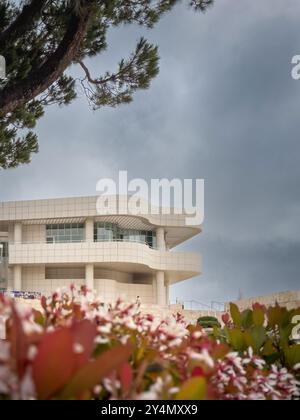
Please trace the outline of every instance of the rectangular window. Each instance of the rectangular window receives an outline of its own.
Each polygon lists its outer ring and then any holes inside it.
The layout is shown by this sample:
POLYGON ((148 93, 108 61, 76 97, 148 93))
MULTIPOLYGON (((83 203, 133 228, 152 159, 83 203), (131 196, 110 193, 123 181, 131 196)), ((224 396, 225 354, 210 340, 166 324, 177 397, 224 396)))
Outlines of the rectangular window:
POLYGON ((73 224, 61 224, 59 225, 55 224, 46 226, 46 242, 50 244, 55 243, 70 243, 83 242, 85 239, 85 228, 84 224, 80 223, 73 224))
POLYGON ((1 243, 0 244, 0 256, 1 260, 3 258, 7 258, 8 256, 8 244, 7 242, 3 242, 1 243))
POLYGON ((118 226, 111 223, 102 222, 100 223, 95 223, 94 228, 94 242, 111 242, 115 241, 126 242, 133 242, 145 244, 152 248, 156 248, 156 233, 151 231, 142 231, 130 229, 123 229, 118 226))

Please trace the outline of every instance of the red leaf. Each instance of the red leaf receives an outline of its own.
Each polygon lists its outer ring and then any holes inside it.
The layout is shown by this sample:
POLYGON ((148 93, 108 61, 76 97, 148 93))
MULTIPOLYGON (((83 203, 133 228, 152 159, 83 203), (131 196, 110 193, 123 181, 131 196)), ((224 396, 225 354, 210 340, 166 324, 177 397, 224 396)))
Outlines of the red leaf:
POLYGON ((76 370, 78 369, 88 362, 94 348, 94 342, 97 332, 97 326, 88 320, 83 321, 74 323, 71 329, 71 332, 73 336, 73 340, 75 348, 75 351, 78 345, 82 348, 82 352, 75 353, 76 370))
POLYGON ((124 395, 129 391, 132 384, 133 378, 133 374, 132 369, 129 363, 124 363, 120 369, 119 374, 122 392, 123 396, 124 395))
POLYGON ((266 312, 266 306, 263 305, 257 302, 258 303, 254 303, 252 306, 253 310, 254 310, 258 309, 264 311, 262 312, 266 312))
POLYGON ((230 317, 228 313, 226 313, 222 315, 222 320, 225 325, 227 325, 229 323, 230 319, 230 317))
POLYGON ((41 305, 42 307, 46 312, 47 308, 47 300, 45 296, 42 296, 41 301, 41 305))
POLYGON ((75 356, 73 350, 73 338, 71 332, 65 328, 52 333, 45 334, 39 346, 37 355, 33 363, 33 377, 37 392, 39 398, 44 400, 52 397, 70 380, 74 371, 75 363, 75 356))
POLYGON ((16 369, 19 377, 22 378, 25 372, 27 360, 28 348, 28 341, 23 329, 22 322, 14 306, 13 305, 12 312, 12 321, 11 326, 9 330, 8 338, 11 344, 11 350, 12 356, 14 360, 16 369))
POLYGON ((103 379, 122 366, 129 358, 132 353, 132 348, 129 344, 125 346, 119 346, 107 351, 102 354, 94 361, 88 363, 77 372, 62 392, 61 397, 63 399, 77 398, 87 391, 92 390, 96 385, 100 384, 103 379))
POLYGON ((192 372, 192 377, 198 377, 205 376, 204 370, 200 367, 198 366, 194 368, 192 372))

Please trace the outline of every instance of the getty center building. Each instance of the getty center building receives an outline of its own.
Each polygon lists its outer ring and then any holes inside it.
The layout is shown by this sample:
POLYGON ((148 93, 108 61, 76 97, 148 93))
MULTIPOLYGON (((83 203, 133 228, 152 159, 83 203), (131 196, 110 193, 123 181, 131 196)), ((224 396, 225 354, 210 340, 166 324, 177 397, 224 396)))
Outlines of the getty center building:
POLYGON ((199 255, 193 253, 176 251, 176 247, 193 237, 201 232, 201 226, 187 225, 187 217, 183 214, 149 214, 147 203, 143 202, 140 215, 133 216, 126 208, 125 198, 115 197, 123 211, 111 214, 99 215, 97 208, 98 196, 27 201, 7 202, 0 203, 0 289, 28 292, 38 292, 47 296, 57 289, 74 284, 79 286, 86 284, 88 288, 96 290, 105 303, 113 302, 119 297, 129 301, 139 298, 142 303, 163 306, 169 302, 169 286, 199 275, 202 271, 201 259, 199 255), (146 210, 143 214, 143 204, 146 210))

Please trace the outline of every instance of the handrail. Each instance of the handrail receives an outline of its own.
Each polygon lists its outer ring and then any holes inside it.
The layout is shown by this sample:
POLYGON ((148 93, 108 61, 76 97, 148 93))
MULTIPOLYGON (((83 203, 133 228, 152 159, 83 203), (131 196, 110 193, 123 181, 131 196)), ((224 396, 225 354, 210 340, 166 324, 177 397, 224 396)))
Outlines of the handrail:
POLYGON ((200 308, 200 310, 206 311, 221 312, 219 313, 224 312, 225 306, 225 305, 220 302, 212 301, 210 304, 208 303, 201 302, 193 299, 191 300, 179 301, 178 299, 173 303, 170 304, 175 304, 182 305, 185 309, 190 308, 190 310, 194 310, 196 308, 200 308), (220 305, 218 309, 213 306, 217 303, 220 305))
POLYGON ((86 240, 75 240, 67 242, 48 242, 34 241, 10 242, 9 245, 36 245, 40 244, 47 245, 57 245, 64 244, 93 243, 135 243, 145 245, 151 249, 157 250, 159 248, 151 246, 146 242, 142 241, 134 240, 115 239, 111 240, 110 239, 108 240, 100 240, 89 242, 86 240))

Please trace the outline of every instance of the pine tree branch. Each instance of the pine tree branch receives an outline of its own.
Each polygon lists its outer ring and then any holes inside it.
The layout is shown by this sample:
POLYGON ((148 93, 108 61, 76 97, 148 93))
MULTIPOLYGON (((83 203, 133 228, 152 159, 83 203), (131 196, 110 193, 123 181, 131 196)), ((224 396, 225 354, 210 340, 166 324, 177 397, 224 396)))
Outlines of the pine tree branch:
POLYGON ((103 77, 93 78, 88 68, 81 59, 77 61, 84 71, 85 77, 80 80, 81 85, 90 105, 94 110, 106 105, 111 106, 116 106, 122 103, 128 103, 132 101, 133 95, 138 89, 147 89, 152 79, 158 74, 159 68, 158 62, 159 62, 158 50, 156 46, 150 44, 142 37, 137 45, 135 50, 127 60, 122 59, 119 65, 118 71, 114 73, 106 72, 103 77))
POLYGON ((93 4, 93 0, 85 0, 85 6, 80 15, 76 14, 72 14, 67 30, 63 39, 56 50, 44 63, 40 68, 31 71, 27 78, 3 89, 0 98, 0 117, 5 115, 11 112, 18 107, 33 99, 42 93, 47 89, 60 77, 73 61, 86 34, 89 22, 92 12, 91 4, 93 4))
POLYGON ((88 68, 84 63, 83 61, 78 61, 78 64, 81 66, 85 73, 88 82, 94 85, 103 85, 109 82, 114 82, 122 77, 123 73, 124 75, 132 65, 138 56, 138 51, 136 51, 134 55, 132 57, 129 63, 125 66, 118 72, 110 75, 107 77, 103 78, 93 79, 90 72, 88 68))
POLYGON ((21 12, 16 18, 10 25, 9 27, 0 34, 0 46, 5 46, 8 42, 11 44, 29 28, 27 27, 31 27, 35 21, 41 14, 42 11, 48 0, 32 0, 30 4, 24 5, 24 6, 21 12))

